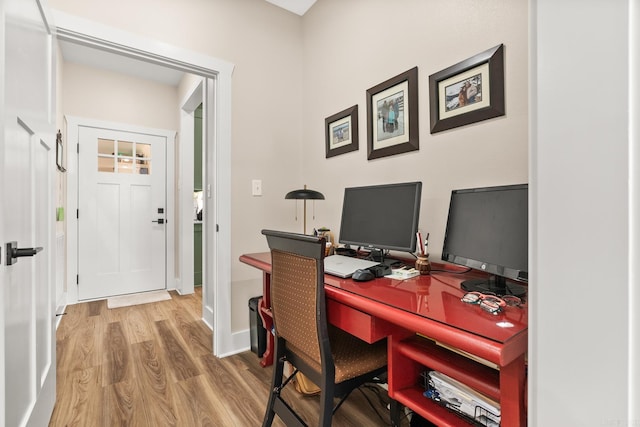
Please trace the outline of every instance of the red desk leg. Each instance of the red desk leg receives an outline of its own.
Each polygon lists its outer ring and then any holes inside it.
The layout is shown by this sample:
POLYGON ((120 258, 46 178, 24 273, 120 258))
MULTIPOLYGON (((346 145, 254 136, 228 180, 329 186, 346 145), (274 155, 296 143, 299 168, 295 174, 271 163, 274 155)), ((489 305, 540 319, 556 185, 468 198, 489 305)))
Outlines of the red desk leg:
POLYGON ((525 371, 524 354, 500 369, 501 409, 501 424, 507 426, 526 426, 526 414, 524 398, 525 394, 524 390, 525 384, 525 371))
POLYGON ((258 312, 262 320, 264 328, 266 329, 266 349, 259 364, 263 367, 269 366, 273 364, 274 337, 271 332, 273 327, 273 320, 270 314, 270 309, 271 305, 270 300, 270 274, 266 272, 263 272, 263 296, 259 301, 258 308, 258 312))

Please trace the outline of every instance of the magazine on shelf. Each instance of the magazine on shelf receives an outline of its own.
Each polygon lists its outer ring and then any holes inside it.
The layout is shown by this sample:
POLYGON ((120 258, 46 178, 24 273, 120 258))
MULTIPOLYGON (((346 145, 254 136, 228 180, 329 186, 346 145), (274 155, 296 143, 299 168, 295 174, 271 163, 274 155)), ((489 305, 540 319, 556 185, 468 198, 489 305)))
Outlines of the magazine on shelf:
POLYGON ((440 372, 430 370, 429 375, 429 384, 437 393, 438 399, 449 407, 487 426, 498 426, 500 422, 500 404, 494 400, 476 391, 462 383, 440 372))

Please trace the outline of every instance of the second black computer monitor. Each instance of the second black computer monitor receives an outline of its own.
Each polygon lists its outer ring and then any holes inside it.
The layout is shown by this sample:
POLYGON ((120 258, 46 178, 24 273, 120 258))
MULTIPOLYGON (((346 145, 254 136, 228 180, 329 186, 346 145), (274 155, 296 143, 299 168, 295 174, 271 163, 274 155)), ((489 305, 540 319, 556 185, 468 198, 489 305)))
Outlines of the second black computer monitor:
POLYGON ((339 238, 340 243, 371 250, 377 261, 381 261, 385 250, 391 250, 409 252, 414 252, 416 248, 422 186, 422 182, 403 183, 346 188, 344 194, 340 233, 339 238))
POLYGON ((527 293, 528 271, 528 184, 521 184, 456 190, 452 191, 448 217, 442 253, 443 260, 482 271, 491 275, 485 278, 465 280, 460 286, 467 291, 489 292, 499 295, 511 295, 523 296, 527 293))

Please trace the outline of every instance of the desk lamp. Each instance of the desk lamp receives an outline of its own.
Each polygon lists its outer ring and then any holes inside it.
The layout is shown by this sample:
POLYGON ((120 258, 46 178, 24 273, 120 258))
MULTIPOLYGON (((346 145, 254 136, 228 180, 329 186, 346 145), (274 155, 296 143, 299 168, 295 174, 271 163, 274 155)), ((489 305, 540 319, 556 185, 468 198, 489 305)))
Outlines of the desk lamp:
POLYGON ((289 192, 285 195, 285 199, 302 199, 304 208, 303 209, 304 220, 303 221, 303 233, 306 234, 306 202, 308 199, 317 200, 324 200, 325 198, 323 194, 317 191, 309 189, 308 190, 305 184, 303 189, 294 190, 289 192))

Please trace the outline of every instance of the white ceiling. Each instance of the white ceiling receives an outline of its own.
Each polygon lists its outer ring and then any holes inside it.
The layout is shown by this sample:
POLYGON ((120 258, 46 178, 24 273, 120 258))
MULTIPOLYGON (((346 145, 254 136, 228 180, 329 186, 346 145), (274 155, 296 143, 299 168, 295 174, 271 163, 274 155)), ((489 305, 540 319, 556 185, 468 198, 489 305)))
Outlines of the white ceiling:
POLYGON ((302 16, 303 16, 316 1, 317 0, 265 0, 268 2, 302 16))
POLYGON ((143 61, 85 46, 76 43, 64 41, 59 41, 59 45, 65 62, 76 63, 96 68, 125 74, 177 87, 184 73, 184 72, 143 61))
MULTIPOLYGON (((177 87, 184 73, 173 69, 139 60, 66 41, 58 41, 64 61, 125 74, 177 87)), ((317 0, 265 0, 302 17, 317 0)))

